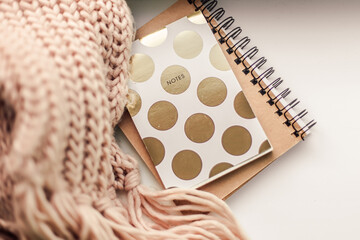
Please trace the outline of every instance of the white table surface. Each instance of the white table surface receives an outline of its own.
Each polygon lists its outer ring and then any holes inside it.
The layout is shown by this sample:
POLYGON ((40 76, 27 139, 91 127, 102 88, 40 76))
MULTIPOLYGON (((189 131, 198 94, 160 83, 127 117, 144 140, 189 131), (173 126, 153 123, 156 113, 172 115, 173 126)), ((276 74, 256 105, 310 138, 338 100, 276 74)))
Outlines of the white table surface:
MULTIPOLYGON (((291 87, 293 96, 297 96, 303 105, 318 122, 311 135, 304 141, 281 157, 239 190, 226 201, 232 210, 249 239, 258 240, 265 239, 269 240, 344 239, 360 239, 360 158, 359 154, 360 144, 360 80, 359 76, 360 64, 360 1, 322 0, 291 0, 263 0, 247 1, 221 0, 228 14, 236 15, 236 23, 243 28, 243 33, 253 39, 252 43, 259 47, 261 54, 267 57, 269 65, 275 67, 277 76, 284 77, 287 86, 291 87), (239 7, 228 8, 234 4, 239 7)), ((171 0, 129 0, 138 28, 175 1, 171 0)), ((143 183, 150 186, 157 186, 156 182, 124 136, 117 130, 116 134, 120 145, 124 150, 139 159, 143 183)))

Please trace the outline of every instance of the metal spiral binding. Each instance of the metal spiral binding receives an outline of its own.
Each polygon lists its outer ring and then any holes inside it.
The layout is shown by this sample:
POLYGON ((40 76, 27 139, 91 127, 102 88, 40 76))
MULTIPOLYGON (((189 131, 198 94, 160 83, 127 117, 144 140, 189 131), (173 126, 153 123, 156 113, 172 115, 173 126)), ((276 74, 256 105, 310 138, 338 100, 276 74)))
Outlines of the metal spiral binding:
POLYGON ((275 71, 272 67, 268 68, 259 75, 255 73, 256 69, 260 70, 260 69, 268 60, 264 57, 260 57, 249 66, 245 65, 246 59, 252 59, 260 51, 255 45, 249 49, 242 55, 238 51, 239 49, 243 50, 251 41, 248 36, 243 37, 234 44, 233 43, 242 32, 241 27, 236 27, 227 33, 224 32, 234 24, 235 20, 234 18, 230 16, 223 19, 226 11, 220 7, 215 9, 219 0, 188 0, 188 3, 194 5, 196 11, 201 10, 210 26, 213 33, 218 33, 219 37, 219 44, 227 44, 227 54, 234 54, 236 58, 234 60, 237 65, 242 64, 244 68, 242 72, 246 75, 251 74, 252 78, 251 83, 260 87, 259 93, 264 96, 265 94, 270 99, 266 102, 271 106, 275 106, 278 110, 274 113, 280 116, 284 116, 286 120, 285 120, 284 124, 289 127, 292 127, 294 131, 292 134, 297 137, 301 137, 303 141, 307 131, 308 132, 316 123, 314 119, 299 128, 300 127, 296 123, 308 113, 305 109, 293 116, 288 112, 295 107, 301 102, 297 99, 293 100, 285 106, 280 103, 280 99, 284 99, 292 92, 288 87, 275 96, 272 92, 273 88, 274 90, 284 82, 281 78, 277 78, 268 85, 262 84, 264 78, 269 78, 275 71), (230 43, 231 40, 235 40, 230 43), (205 12, 206 9, 207 15, 205 12))

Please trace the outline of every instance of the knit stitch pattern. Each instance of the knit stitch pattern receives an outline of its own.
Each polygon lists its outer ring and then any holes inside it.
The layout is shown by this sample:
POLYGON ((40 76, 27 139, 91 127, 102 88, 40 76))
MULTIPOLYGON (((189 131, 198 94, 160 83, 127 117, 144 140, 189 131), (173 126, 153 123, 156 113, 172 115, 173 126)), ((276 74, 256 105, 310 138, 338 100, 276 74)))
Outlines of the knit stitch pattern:
POLYGON ((171 189, 160 191, 152 190, 140 184, 139 172, 136 161, 120 150, 113 136, 113 128, 119 122, 126 104, 129 54, 133 36, 132 17, 125 0, 0 0, 0 228, 21 239, 239 239, 241 235, 235 219, 225 203, 208 193, 195 190, 171 189))

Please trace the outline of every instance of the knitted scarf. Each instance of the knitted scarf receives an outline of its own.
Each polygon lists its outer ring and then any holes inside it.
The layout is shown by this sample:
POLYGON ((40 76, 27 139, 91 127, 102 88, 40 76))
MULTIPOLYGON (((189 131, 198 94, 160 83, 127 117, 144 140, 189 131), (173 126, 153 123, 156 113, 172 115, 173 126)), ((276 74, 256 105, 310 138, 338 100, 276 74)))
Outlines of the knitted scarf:
POLYGON ((133 33, 131 14, 124 0, 0 0, 0 230, 21 239, 240 239, 241 235, 235 219, 226 204, 209 193, 193 190, 175 188, 161 191, 152 190, 140 184, 139 172, 136 161, 122 152, 113 138, 113 128, 119 122, 126 104, 129 54, 133 33))

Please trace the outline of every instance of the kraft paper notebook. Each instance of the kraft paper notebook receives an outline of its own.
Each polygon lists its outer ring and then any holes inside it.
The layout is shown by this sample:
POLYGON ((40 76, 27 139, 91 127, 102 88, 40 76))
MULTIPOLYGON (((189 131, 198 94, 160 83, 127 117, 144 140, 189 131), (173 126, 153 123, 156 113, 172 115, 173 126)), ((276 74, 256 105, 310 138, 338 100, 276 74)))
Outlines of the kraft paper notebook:
MULTIPOLYGON (((304 138, 308 131, 316 122, 311 121, 307 123, 302 122, 302 118, 306 115, 307 111, 298 111, 296 107, 298 100, 289 100, 290 89, 281 87, 282 80, 271 76, 275 71, 271 68, 263 69, 266 62, 264 57, 257 56, 258 49, 250 44, 250 40, 247 36, 243 34, 241 28, 234 23, 235 19, 231 16, 226 16, 224 8, 217 7, 217 1, 190 1, 180 0, 139 29, 136 36, 137 39, 142 39, 146 36, 161 29, 170 24, 177 21, 185 16, 189 16, 198 10, 202 11, 208 23, 210 29, 218 41, 218 45, 220 46, 242 89, 253 111, 265 132, 273 149, 271 152, 231 172, 226 174, 207 184, 200 187, 200 189, 211 192, 219 197, 224 199, 230 195, 273 161, 294 146, 304 138)), ((119 126, 132 144, 146 163, 159 182, 162 182, 129 114, 125 114, 119 126)))

